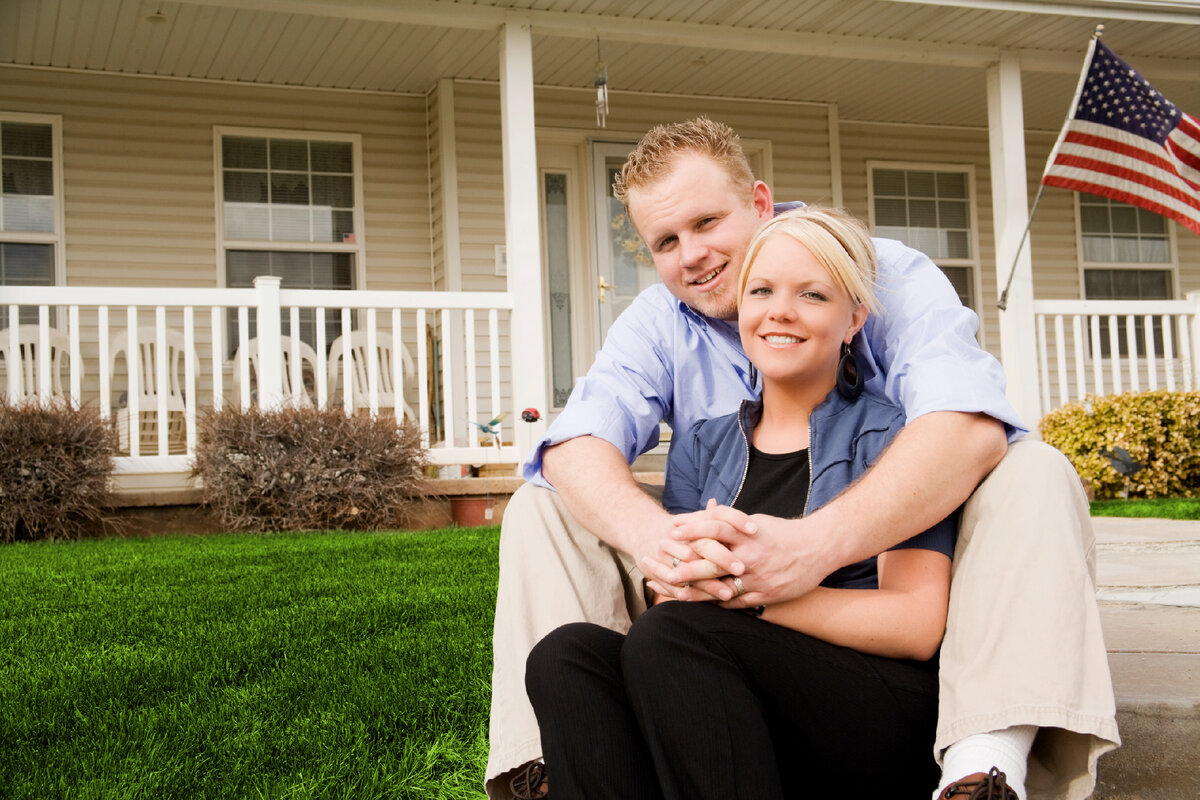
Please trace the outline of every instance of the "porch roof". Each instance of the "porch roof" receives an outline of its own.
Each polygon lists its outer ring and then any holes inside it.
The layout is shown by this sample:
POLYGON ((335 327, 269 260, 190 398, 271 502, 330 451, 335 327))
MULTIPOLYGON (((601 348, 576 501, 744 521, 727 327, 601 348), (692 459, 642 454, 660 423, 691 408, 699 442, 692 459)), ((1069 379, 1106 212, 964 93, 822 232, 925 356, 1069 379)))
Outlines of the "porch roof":
POLYGON ((841 119, 987 126, 984 68, 1005 51, 1017 52, 1026 75, 1023 88, 1026 126, 1032 129, 1057 130, 1070 102, 1088 37, 1097 21, 1106 23, 1105 40, 1184 109, 1200 109, 1200 3, 1195 0, 1060 0, 1052 4, 1021 0, 773 0, 681 2, 674 0, 283 0, 197 0, 156 2, 128 0, 17 0, 0 6, 0 64, 200 80, 392 93, 427 93, 441 77, 498 82, 497 29, 506 22, 528 22, 533 30, 534 80, 538 86, 590 88, 599 43, 617 109, 622 91, 836 103, 841 119))

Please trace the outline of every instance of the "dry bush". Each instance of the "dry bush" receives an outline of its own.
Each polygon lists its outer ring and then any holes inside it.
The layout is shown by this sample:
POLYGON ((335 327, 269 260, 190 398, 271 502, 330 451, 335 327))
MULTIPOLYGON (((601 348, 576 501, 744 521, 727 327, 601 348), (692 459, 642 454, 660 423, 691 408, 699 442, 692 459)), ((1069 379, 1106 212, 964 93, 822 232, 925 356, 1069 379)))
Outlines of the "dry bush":
POLYGON ((114 465, 115 437, 93 408, 73 408, 62 404, 42 407, 33 399, 16 405, 0 402, 0 540, 77 538, 100 518, 111 502, 110 481, 114 465))
POLYGON ((1153 391, 1087 398, 1083 403, 1069 404, 1046 415, 1039 424, 1044 440, 1064 453, 1083 479, 1091 483, 1097 499, 1117 498, 1126 489, 1126 479, 1116 471, 1102 451, 1123 448, 1145 468, 1133 475, 1128 482, 1129 497, 1190 497, 1200 493, 1200 392, 1153 391))
POLYGON ((193 476, 201 480, 203 500, 231 530, 267 530, 375 529, 402 526, 423 486, 426 460, 418 428, 410 422, 398 427, 393 419, 346 416, 341 410, 291 409, 268 411, 228 408, 201 418, 198 425, 198 443, 193 476))

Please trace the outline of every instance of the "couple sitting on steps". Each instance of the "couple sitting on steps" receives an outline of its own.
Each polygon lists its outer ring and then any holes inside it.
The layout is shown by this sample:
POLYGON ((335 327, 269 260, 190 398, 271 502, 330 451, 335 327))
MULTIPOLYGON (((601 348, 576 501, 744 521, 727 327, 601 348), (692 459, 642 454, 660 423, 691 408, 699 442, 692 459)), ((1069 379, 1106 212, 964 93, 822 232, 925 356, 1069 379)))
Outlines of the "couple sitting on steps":
POLYGON ((869 239, 861 223, 837 210, 775 207, 768 186, 754 179, 734 131, 703 118, 650 130, 630 156, 614 186, 651 253, 662 284, 646 289, 614 324, 597 359, 524 467, 527 481, 507 507, 502 527, 487 790, 491 798, 820 798, 851 793, 907 798, 1087 798, 1094 787, 1097 757, 1119 744, 1111 682, 1093 589, 1094 547, 1087 507, 1072 466, 1056 450, 1032 440, 1005 398, 1001 366, 974 341, 976 322, 932 261, 895 241, 869 239), (634 480, 629 464, 656 441, 660 419, 675 431, 661 498, 634 480))

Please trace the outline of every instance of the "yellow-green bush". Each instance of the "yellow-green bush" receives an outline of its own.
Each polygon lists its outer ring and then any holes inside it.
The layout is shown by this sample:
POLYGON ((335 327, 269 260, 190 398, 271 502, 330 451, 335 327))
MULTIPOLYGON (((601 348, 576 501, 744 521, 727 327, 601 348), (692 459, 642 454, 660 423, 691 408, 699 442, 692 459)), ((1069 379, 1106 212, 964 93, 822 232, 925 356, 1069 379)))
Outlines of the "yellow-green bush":
POLYGON ((1091 483, 1097 499, 1118 497, 1125 488, 1127 480, 1115 470, 1101 451, 1121 447, 1145 467, 1129 479, 1129 497, 1189 497, 1200 494, 1200 392, 1153 391, 1087 398, 1083 403, 1069 404, 1048 414, 1041 420, 1040 427, 1044 440, 1064 453, 1083 479, 1091 483))

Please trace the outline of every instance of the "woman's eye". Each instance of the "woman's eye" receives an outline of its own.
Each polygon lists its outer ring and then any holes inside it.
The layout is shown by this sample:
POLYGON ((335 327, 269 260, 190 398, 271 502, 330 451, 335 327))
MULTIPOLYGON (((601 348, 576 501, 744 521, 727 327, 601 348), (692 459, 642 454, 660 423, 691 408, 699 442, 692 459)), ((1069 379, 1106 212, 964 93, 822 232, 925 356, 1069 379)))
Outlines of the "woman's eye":
POLYGON ((828 298, 820 292, 809 290, 801 294, 803 298, 815 301, 824 301, 828 298))
POLYGON ((751 296, 767 296, 771 293, 769 289, 765 287, 757 287, 750 290, 751 296))

